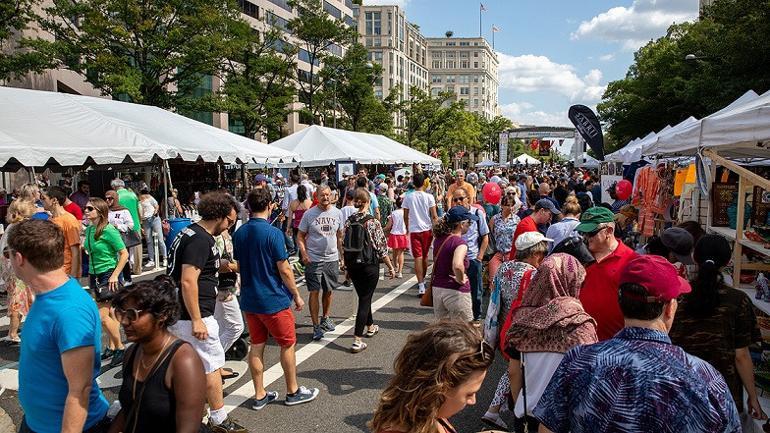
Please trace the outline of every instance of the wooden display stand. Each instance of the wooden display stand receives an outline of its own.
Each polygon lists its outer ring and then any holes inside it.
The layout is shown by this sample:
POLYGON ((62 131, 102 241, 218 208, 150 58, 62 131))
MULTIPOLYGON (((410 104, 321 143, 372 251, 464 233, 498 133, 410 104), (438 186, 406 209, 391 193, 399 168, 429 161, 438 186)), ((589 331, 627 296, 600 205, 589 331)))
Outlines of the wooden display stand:
MULTIPOLYGON (((740 289, 740 274, 742 270, 749 270, 770 271, 770 264, 758 263, 742 263, 743 248, 747 248, 770 257, 770 249, 764 247, 762 243, 749 240, 744 237, 746 193, 754 191, 754 187, 758 186, 763 189, 770 190, 770 180, 762 177, 718 155, 714 150, 704 150, 703 155, 710 158, 714 164, 712 166, 712 174, 718 164, 739 175, 736 230, 728 227, 712 227, 711 222, 711 212, 709 212, 707 230, 735 241, 733 252, 733 286, 740 289)), ((752 301, 757 301, 767 305, 756 305, 763 311, 770 314, 770 303, 756 300, 752 289, 750 288, 752 301)))

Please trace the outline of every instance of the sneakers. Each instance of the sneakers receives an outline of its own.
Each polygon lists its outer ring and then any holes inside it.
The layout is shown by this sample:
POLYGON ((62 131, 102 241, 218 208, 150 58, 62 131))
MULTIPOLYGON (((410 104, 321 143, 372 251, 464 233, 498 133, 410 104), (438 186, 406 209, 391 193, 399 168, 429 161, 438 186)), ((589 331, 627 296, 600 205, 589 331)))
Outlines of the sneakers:
POLYGON ((252 410, 259 410, 263 409, 266 405, 275 401, 278 397, 278 393, 274 391, 265 393, 267 394, 261 399, 253 399, 252 410))
POLYGON ((153 260, 149 260, 144 266, 146 268, 154 268, 155 266, 155 262, 153 260))
POLYGON ((403 276, 402 272, 398 272, 396 275, 396 278, 403 278, 403 276))
POLYGON ((426 292, 426 288, 424 286, 420 286, 419 288, 418 286, 418 296, 421 296, 425 294, 426 292))
POLYGON ((324 331, 331 332, 335 330, 336 326, 332 320, 328 317, 323 317, 321 321, 320 326, 324 331))
POLYGON ((351 352, 354 353, 359 353, 367 348, 367 344, 361 341, 354 341, 351 346, 351 352))
POLYGON ((508 431, 507 423, 502 419, 499 413, 493 413, 488 411, 481 418, 483 422, 489 425, 494 428, 499 430, 508 431))
POLYGON ((316 399, 320 391, 316 388, 309 389, 301 385, 298 390, 293 394, 287 394, 285 401, 285 405, 290 406, 306 403, 316 399))
POLYGON ((365 335, 366 337, 371 338, 375 336, 379 331, 379 326, 375 324, 368 328, 368 329, 365 335))
POLYGON ((122 364, 124 357, 125 350, 120 349, 116 349, 113 353, 112 359, 109 365, 111 367, 115 367, 122 364))
POLYGON ((346 280, 343 282, 343 286, 348 287, 350 287, 352 283, 350 280, 346 280))
POLYGON ((228 416, 223 423, 217 425, 213 425, 210 418, 207 426, 210 432, 217 433, 249 433, 247 429, 240 425, 234 420, 228 416))
POLYGON ((313 335, 312 339, 315 341, 321 340, 324 336, 324 331, 321 326, 322 325, 314 325, 313 328, 313 335))
POLYGON ((101 360, 106 360, 112 357, 115 351, 111 349, 107 348, 105 348, 101 355, 101 360))

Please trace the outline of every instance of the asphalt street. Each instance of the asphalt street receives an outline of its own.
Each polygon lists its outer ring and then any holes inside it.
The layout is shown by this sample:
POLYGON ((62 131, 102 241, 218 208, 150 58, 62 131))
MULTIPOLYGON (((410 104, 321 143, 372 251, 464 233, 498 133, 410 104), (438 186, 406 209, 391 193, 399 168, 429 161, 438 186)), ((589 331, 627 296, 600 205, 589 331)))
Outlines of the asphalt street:
MULTIPOLYGON (((253 389, 246 361, 228 361, 227 365, 240 373, 240 377, 228 381, 225 386, 226 405, 231 415, 253 432, 369 432, 367 425, 377 404, 381 390, 386 386, 393 373, 393 361, 410 333, 420 330, 434 318, 431 308, 420 307, 416 289, 416 281, 407 262, 404 278, 393 280, 381 278, 373 301, 374 319, 381 331, 374 338, 366 339, 369 348, 358 354, 350 353, 357 296, 354 291, 334 291, 331 317, 338 325, 336 330, 319 342, 311 341, 312 325, 307 308, 296 315, 298 340, 297 351, 298 375, 301 386, 320 388, 318 400, 306 404, 290 407, 283 405, 286 392, 278 357, 279 348, 270 342, 265 352, 265 380, 268 390, 280 392, 278 400, 260 411, 250 409, 250 400, 253 396, 253 389)), ((0 399, 0 432, 9 431, 8 420, 18 426, 22 416, 17 396, 18 383, 17 376, 18 347, 0 343, 0 385, 4 389, 0 399)), ((469 406, 452 420, 459 432, 476 432, 486 429, 480 419, 492 398, 497 382, 504 370, 502 359, 498 356, 488 374, 475 406, 469 406)), ((121 381, 120 367, 110 369, 105 364, 97 381, 110 402, 116 398, 121 381)), ((7 325, 2 322, 2 335, 7 332, 7 325)), ((305 286, 299 289, 307 295, 305 286)))

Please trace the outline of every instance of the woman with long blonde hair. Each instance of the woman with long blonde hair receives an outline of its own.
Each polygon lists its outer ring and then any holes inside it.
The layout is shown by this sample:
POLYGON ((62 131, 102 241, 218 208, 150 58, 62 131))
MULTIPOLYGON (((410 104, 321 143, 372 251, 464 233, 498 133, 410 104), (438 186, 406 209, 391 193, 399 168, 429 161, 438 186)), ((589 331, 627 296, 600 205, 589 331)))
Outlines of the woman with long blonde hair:
POLYGON ((89 256, 89 263, 90 287, 97 303, 102 325, 109 337, 107 347, 102 355, 102 359, 112 358, 111 366, 120 364, 123 358, 124 346, 121 340, 119 324, 112 312, 110 303, 119 286, 119 280, 121 272, 128 260, 128 252, 117 228, 109 222, 109 208, 106 202, 100 198, 91 197, 84 209, 84 215, 90 223, 85 232, 84 249, 89 256))
POLYGON ((447 420, 467 406, 475 404, 477 393, 494 358, 494 349, 486 343, 477 329, 470 324, 457 321, 440 321, 429 326, 420 333, 410 335, 394 364, 395 375, 381 395, 378 407, 369 426, 373 433, 457 433, 447 420))
POLYGON ((29 218, 32 219, 48 220, 49 215, 44 208, 41 199, 41 192, 39 187, 33 183, 28 183, 21 186, 17 200, 25 201, 34 204, 35 210, 29 218))
POLYGON ((24 282, 17 278, 8 259, 5 255, 8 236, 16 224, 22 221, 30 219, 36 211, 34 202, 17 199, 10 204, 6 219, 9 225, 0 239, 0 251, 4 252, 0 260, 0 278, 5 284, 8 301, 8 315, 10 320, 8 336, 8 340, 13 344, 20 344, 19 330, 22 316, 27 314, 34 299, 34 295, 24 282))

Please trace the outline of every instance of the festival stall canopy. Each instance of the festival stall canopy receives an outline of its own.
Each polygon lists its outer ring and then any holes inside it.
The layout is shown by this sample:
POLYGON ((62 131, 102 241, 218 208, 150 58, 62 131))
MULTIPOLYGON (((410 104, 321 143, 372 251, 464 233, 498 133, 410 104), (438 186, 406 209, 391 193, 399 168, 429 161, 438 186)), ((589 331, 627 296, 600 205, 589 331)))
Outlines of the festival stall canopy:
POLYGON ((591 156, 585 151, 580 157, 578 157, 577 161, 573 158, 571 161, 577 164, 579 163, 579 166, 587 168, 599 168, 601 162, 591 156))
MULTIPOLYGON (((750 90, 724 108, 700 120, 686 125, 670 132, 658 140, 656 151, 662 154, 694 154, 700 146, 706 147, 729 146, 731 152, 734 146, 748 144, 751 148, 758 141, 757 137, 763 135, 761 130, 770 131, 770 120, 761 118, 762 106, 767 114, 767 105, 770 100, 770 92, 760 97, 754 91, 750 90)), ((740 152, 732 152, 735 156, 744 156, 740 152)), ((765 139, 769 138, 765 133, 765 139)))
POLYGON ((485 161, 480 162, 475 165, 476 167, 481 168, 492 167, 498 165, 498 164, 494 162, 489 160, 485 160, 485 161))
POLYGON ((441 161, 393 140, 385 136, 337 129, 314 125, 271 143, 272 146, 299 154, 302 167, 309 167, 325 166, 340 161, 353 161, 363 164, 440 164, 441 161))
POLYGON ((512 160, 511 163, 516 164, 540 165, 541 161, 527 154, 522 154, 512 160))
POLYGON ((690 116, 685 120, 665 131, 662 131, 654 137, 654 139, 648 141, 642 149, 642 156, 648 156, 657 155, 659 152, 660 142, 666 140, 671 136, 682 130, 683 130, 698 122, 698 120, 694 117, 690 116))
POLYGON ((106 164, 151 162, 154 158, 168 159, 179 158, 189 161, 201 160, 209 162, 248 163, 289 162, 297 159, 297 154, 270 146, 193 120, 157 107, 122 102, 108 99, 34 90, 0 87, 0 166, 6 165, 12 158, 25 166, 41 166, 51 163, 67 166, 78 166, 90 163, 106 164))

